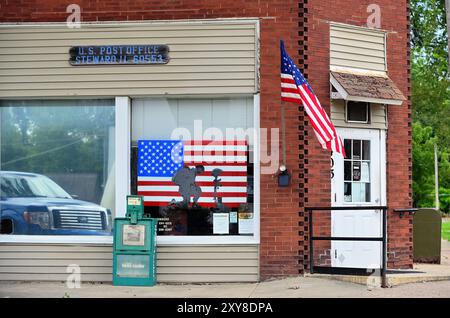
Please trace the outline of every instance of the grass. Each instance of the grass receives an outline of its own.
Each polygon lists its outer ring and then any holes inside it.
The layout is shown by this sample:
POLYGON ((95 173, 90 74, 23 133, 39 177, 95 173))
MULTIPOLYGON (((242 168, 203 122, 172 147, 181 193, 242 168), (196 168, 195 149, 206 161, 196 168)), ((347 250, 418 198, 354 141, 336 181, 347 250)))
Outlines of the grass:
POLYGON ((446 240, 450 241, 450 220, 447 219, 447 220, 442 223, 442 238, 446 240))

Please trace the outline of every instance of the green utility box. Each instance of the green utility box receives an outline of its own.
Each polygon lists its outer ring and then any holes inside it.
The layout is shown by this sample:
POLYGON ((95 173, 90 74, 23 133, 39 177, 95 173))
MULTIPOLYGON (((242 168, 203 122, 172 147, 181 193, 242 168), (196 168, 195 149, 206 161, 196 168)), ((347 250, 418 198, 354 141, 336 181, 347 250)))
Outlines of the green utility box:
POLYGON ((413 220, 413 258, 414 262, 423 263, 431 263, 440 264, 441 260, 441 227, 442 221, 441 212, 437 210, 429 208, 420 208, 415 214, 413 220))
POLYGON ((113 277, 113 285, 120 286, 152 286, 156 284, 156 231, 157 219, 149 218, 144 217, 143 197, 137 196, 127 196, 127 212, 125 218, 115 218, 114 223, 113 277))

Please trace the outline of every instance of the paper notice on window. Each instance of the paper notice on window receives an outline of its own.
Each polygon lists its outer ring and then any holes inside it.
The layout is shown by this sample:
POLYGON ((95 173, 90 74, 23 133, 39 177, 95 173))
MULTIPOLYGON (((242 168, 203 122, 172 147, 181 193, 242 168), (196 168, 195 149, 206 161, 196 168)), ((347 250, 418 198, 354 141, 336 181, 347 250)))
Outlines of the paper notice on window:
POLYGON ((230 212, 230 223, 238 223, 238 219, 237 212, 232 212, 234 211, 230 212))
POLYGON ((134 246, 144 246, 145 242, 145 226, 143 225, 123 225, 122 230, 122 241, 123 245, 134 246))
POLYGON ((359 181, 366 182, 370 182, 370 176, 369 163, 367 162, 362 162, 361 171, 361 180, 359 181))
POLYGON ((227 213, 213 213, 213 234, 229 234, 229 214, 227 213))
POLYGON ((253 234, 254 222, 253 213, 238 213, 238 224, 239 234, 253 234))

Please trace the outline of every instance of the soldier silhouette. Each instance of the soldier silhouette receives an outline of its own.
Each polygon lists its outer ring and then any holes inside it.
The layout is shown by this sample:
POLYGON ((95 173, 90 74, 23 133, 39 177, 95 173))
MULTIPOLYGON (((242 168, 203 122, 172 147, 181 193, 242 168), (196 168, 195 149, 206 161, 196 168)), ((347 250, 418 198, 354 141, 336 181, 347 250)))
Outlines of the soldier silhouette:
POLYGON ((175 184, 179 186, 179 192, 183 198, 181 205, 186 208, 189 207, 190 197, 193 196, 193 207, 198 207, 198 201, 202 192, 201 189, 195 182, 196 175, 204 173, 205 169, 203 165, 198 165, 194 168, 190 168, 185 166, 176 172, 172 179, 175 184))

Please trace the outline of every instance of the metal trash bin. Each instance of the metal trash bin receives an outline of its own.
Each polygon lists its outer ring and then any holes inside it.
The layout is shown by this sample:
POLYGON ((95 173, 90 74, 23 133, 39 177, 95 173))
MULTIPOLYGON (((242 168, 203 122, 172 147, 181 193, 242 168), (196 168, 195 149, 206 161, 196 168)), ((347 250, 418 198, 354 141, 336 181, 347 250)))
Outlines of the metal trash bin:
POLYGON ((440 264, 441 260, 441 233, 442 219, 440 211, 434 209, 420 208, 415 214, 413 220, 413 254, 414 262, 425 263, 433 263, 440 264))

